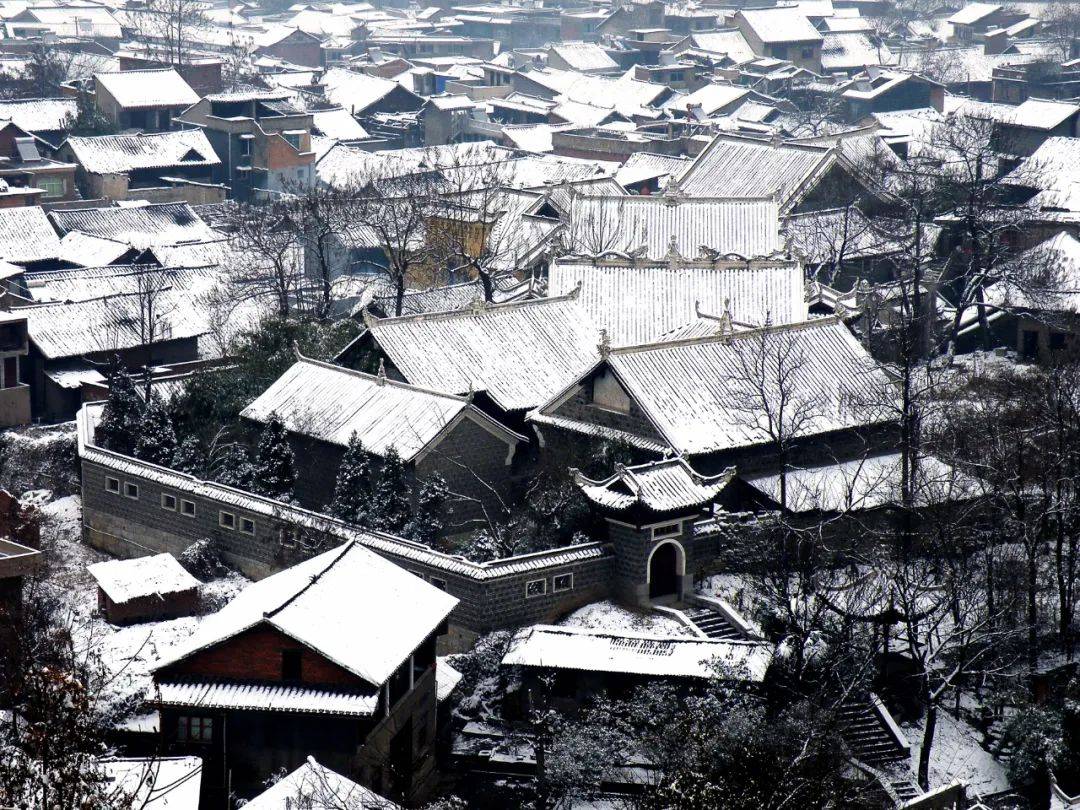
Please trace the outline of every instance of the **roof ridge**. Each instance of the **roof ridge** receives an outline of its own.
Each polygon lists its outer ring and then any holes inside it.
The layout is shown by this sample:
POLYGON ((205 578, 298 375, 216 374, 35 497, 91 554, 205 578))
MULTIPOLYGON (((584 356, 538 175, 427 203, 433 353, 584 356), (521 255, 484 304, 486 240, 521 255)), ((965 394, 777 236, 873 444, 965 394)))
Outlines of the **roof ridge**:
POLYGON ((355 540, 348 540, 343 546, 340 553, 330 560, 324 568, 310 577, 304 585, 288 597, 278 606, 268 611, 263 611, 262 615, 263 619, 271 618, 280 612, 312 587, 351 550, 356 542, 355 540))
POLYGON ((647 351, 693 345, 701 345, 717 343, 729 344, 735 340, 740 340, 766 333, 773 334, 783 332, 790 332, 836 324, 842 322, 838 316, 833 315, 799 322, 762 326, 721 335, 701 336, 612 348, 609 356, 632 354, 647 351))
POLYGON ((478 309, 470 307, 460 309, 379 318, 371 314, 368 328, 388 325, 388 322, 400 323, 407 322, 417 322, 429 320, 448 320, 458 317, 466 317, 495 312, 500 312, 515 308, 523 308, 527 306, 549 304, 573 301, 577 299, 578 290, 576 289, 561 296, 541 298, 528 298, 519 300, 500 302, 482 302, 482 307, 478 309))
POLYGON ((392 379, 388 377, 382 377, 336 364, 307 357, 303 355, 297 350, 297 363, 305 363, 371 381, 378 385, 384 384, 457 401, 470 406, 472 401, 466 396, 456 395, 431 389, 392 379))

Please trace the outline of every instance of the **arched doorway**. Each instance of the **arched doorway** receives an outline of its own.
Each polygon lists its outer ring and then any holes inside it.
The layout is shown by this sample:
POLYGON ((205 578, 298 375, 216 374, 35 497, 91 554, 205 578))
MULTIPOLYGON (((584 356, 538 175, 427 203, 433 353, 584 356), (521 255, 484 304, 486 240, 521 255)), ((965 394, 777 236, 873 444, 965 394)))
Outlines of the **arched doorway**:
POLYGON ((648 565, 649 591, 649 599, 655 599, 670 596, 679 596, 679 579, 684 563, 683 551, 679 544, 670 541, 658 545, 651 554, 648 565))

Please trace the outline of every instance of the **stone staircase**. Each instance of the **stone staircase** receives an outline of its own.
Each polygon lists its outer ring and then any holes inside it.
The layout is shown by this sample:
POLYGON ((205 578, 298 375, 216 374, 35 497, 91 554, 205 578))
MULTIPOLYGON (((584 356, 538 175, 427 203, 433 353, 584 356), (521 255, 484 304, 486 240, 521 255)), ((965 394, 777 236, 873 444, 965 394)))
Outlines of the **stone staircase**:
POLYGON ((839 710, 839 718, 840 733, 848 747, 856 758, 876 767, 908 758, 910 754, 910 748, 889 729, 882 715, 881 708, 874 700, 853 700, 842 705, 839 710))
POLYGON ((742 629, 735 626, 724 613, 710 606, 701 604, 694 604, 686 607, 682 612, 692 624, 696 628, 708 638, 722 640, 742 640, 748 638, 742 629))

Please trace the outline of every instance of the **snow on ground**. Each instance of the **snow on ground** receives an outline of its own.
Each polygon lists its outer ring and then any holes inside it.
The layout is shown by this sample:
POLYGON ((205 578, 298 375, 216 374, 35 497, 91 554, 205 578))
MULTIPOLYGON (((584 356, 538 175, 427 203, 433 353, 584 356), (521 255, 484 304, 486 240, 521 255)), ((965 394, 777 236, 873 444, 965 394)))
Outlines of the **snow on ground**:
MULTIPOLYGON (((79 496, 67 496, 42 505, 42 545, 47 561, 46 586, 56 589, 69 606, 72 625, 83 649, 97 651, 107 674, 104 700, 107 707, 135 710, 142 696, 147 695, 151 682, 149 669, 166 651, 192 634, 200 623, 202 617, 191 617, 119 627, 110 624, 97 614, 97 585, 86 569, 88 565, 112 558, 83 543, 81 537, 81 502, 79 496)), ((205 583, 200 590, 205 602, 221 605, 237 594, 249 581, 237 573, 224 578, 205 583)), ((35 492, 35 499, 40 503, 45 498, 35 492)))
POLYGON ((723 600, 736 609, 744 618, 751 620, 766 606, 764 601, 752 582, 743 574, 714 574, 705 578, 697 590, 703 595, 716 597, 723 600))
POLYGON ((606 600, 588 604, 565 617, 559 624, 564 626, 632 633, 647 633, 662 636, 688 636, 694 633, 674 619, 655 612, 637 612, 606 600))
MULTIPOLYGON (((929 780, 931 789, 945 786, 957 780, 965 781, 970 785, 969 794, 980 796, 1010 789, 1005 766, 981 747, 979 733, 968 724, 955 718, 946 711, 940 710, 938 716, 932 747, 929 780)), ((902 729, 912 746, 912 763, 918 763, 925 724, 924 718, 917 723, 903 725, 902 729)))

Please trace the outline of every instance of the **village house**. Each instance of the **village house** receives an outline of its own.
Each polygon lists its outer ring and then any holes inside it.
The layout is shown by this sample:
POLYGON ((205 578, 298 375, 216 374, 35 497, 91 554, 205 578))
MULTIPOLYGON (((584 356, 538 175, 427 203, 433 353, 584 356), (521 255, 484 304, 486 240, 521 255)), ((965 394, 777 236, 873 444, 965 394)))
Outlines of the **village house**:
POLYGON ((417 480, 439 474, 462 500, 454 504, 453 525, 459 526, 479 516, 475 504, 494 502, 512 474, 517 446, 526 439, 500 424, 473 405, 468 397, 453 396, 390 379, 383 373, 372 375, 302 357, 241 413, 242 418, 261 424, 277 417, 289 432, 300 467, 296 497, 303 503, 317 509, 326 509, 345 448, 354 434, 377 462, 393 448, 417 480))
POLYGON ((77 99, 68 97, 55 98, 0 100, 0 120, 8 120, 25 132, 43 141, 47 150, 57 149, 66 136, 70 122, 77 116, 77 99))
POLYGON ((732 19, 755 54, 759 56, 789 61, 798 67, 818 73, 822 68, 822 55, 823 37, 805 16, 796 11, 777 9, 739 9, 732 19))
POLYGON ((1010 5, 977 2, 966 5, 947 19, 952 28, 952 40, 961 43, 969 43, 979 41, 984 38, 989 31, 1006 28, 1027 19, 1028 15, 1022 11, 1014 10, 1010 5))
POLYGON ((204 760, 204 799, 221 801, 229 790, 250 798, 278 768, 296 769, 310 756, 382 794, 412 800, 422 799, 433 787, 436 704, 435 642, 457 600, 355 543, 346 543, 251 585, 201 625, 189 642, 156 665, 153 671, 163 742, 168 752, 198 754, 204 760), (387 611, 387 605, 408 605, 408 610, 387 611))
POLYGON ((173 68, 94 74, 95 105, 105 118, 120 130, 137 130, 147 132, 160 132, 178 128, 173 120, 184 110, 200 99, 195 92, 173 68))
POLYGON ((292 106, 289 91, 252 90, 208 95, 177 117, 182 124, 196 127, 209 142, 221 160, 214 166, 213 179, 230 187, 232 199, 248 201, 258 194, 306 189, 313 183, 315 156, 311 141, 313 115, 292 106))
POLYGON ((184 202, 203 204, 223 202, 227 190, 214 182, 216 170, 221 161, 205 135, 200 130, 177 130, 167 132, 68 138, 57 153, 77 167, 77 181, 86 198, 111 201, 146 200, 157 203, 184 202))
POLYGON ((60 237, 50 221, 48 214, 39 206, 28 206, 0 210, 0 259, 7 265, 0 274, 7 278, 17 274, 20 269, 30 271, 56 269, 60 264, 59 258, 61 253, 60 237))
POLYGON ((12 194, 21 190, 27 194, 24 205, 47 204, 72 200, 76 197, 75 176, 76 165, 46 158, 42 155, 40 147, 46 145, 13 122, 0 123, 0 180, 7 184, 9 193, 0 196, 0 206, 10 206, 16 198, 12 194))
POLYGON ((98 608, 109 623, 119 624, 175 618, 198 613, 200 582, 184 569, 171 554, 164 553, 125 560, 110 560, 92 565, 87 570, 98 584, 98 608))

